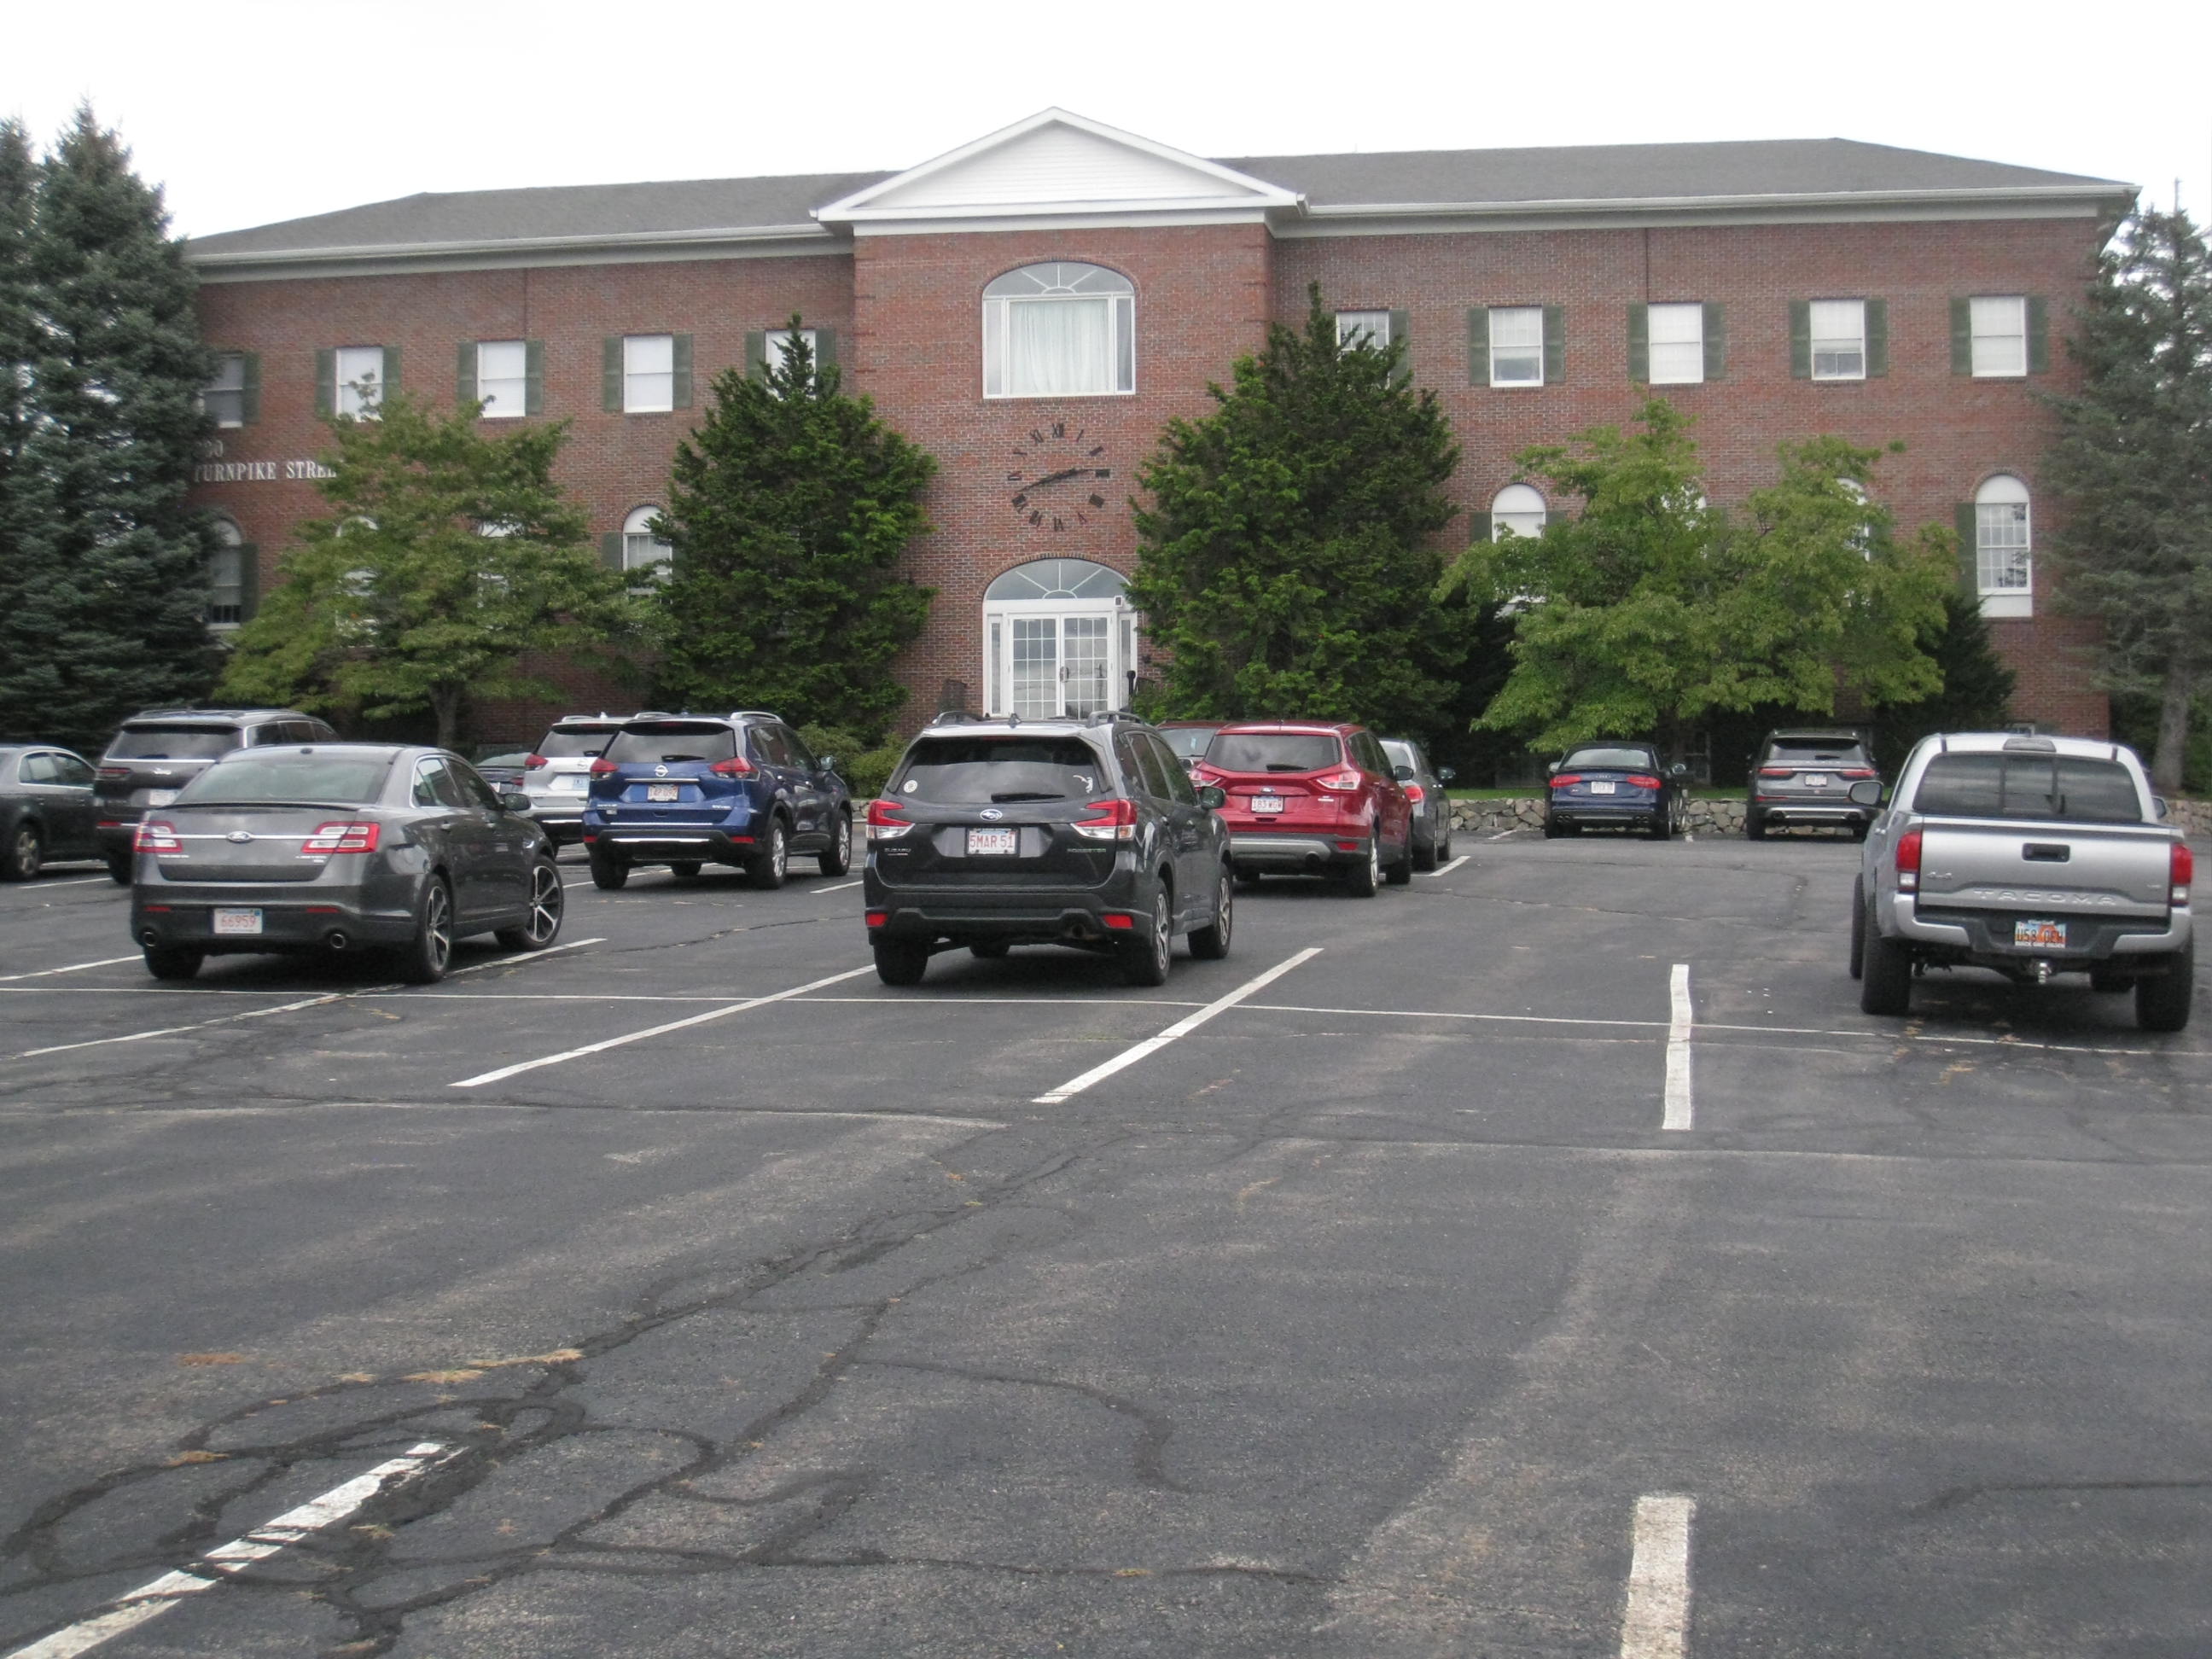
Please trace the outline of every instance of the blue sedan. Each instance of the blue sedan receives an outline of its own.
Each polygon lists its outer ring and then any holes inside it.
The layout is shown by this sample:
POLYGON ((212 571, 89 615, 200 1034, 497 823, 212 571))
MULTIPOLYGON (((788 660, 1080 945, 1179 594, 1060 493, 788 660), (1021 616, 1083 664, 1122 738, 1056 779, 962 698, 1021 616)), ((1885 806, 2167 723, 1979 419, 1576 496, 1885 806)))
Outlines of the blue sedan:
POLYGON ((1547 839, 1577 834, 1587 829, 1640 830, 1654 840, 1668 840, 1683 828, 1686 809, 1680 784, 1688 769, 1679 763, 1669 769, 1649 744, 1607 740, 1577 746, 1552 767, 1543 832, 1547 839))

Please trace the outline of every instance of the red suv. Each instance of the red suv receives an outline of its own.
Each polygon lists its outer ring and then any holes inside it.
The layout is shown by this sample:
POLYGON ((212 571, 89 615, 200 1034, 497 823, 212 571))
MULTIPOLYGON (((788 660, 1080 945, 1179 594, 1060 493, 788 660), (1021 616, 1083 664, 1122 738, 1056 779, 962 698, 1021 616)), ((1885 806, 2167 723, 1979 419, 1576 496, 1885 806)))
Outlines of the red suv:
POLYGON ((1379 741, 1363 726, 1312 722, 1253 722, 1224 725, 1193 770, 1195 781, 1219 785, 1227 797, 1220 813, 1231 832, 1231 856, 1238 878, 1250 881, 1263 874, 1339 874, 1356 896, 1372 896, 1384 876, 1395 885, 1409 883, 1413 872, 1412 805, 1379 741))

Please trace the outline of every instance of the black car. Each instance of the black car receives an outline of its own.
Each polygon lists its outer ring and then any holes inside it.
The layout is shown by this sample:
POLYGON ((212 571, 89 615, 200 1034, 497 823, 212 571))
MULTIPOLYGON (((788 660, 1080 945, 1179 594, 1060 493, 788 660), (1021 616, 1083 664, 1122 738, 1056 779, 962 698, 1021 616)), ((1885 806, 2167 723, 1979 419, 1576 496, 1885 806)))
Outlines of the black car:
POLYGON ((100 857, 93 794, 94 768, 74 752, 49 744, 0 745, 0 880, 32 880, 46 862, 100 857))
POLYGON ((1655 840, 1667 840, 1682 830, 1686 810, 1680 782, 1689 771, 1686 764, 1664 765, 1650 744, 1607 739, 1576 746, 1550 769, 1543 835, 1547 838, 1575 835, 1589 829, 1639 830, 1655 840))
POLYGON ((334 744, 240 750, 210 763, 169 803, 139 823, 131 929, 156 979, 190 979, 210 953, 388 951, 407 982, 431 983, 445 975, 455 939, 489 930, 509 949, 543 949, 558 937, 565 894, 550 843, 518 793, 495 793, 456 754, 412 745, 334 744))
POLYGON ((1770 826, 1811 825, 1849 830, 1855 840, 1863 841, 1879 807, 1855 803, 1848 793, 1854 783, 1880 778, 1864 735, 1845 730, 1771 731, 1754 756, 1748 783, 1744 831, 1748 840, 1764 840, 1770 826))
POLYGON ((534 755, 528 744, 512 740, 475 744, 470 761, 476 772, 497 791, 523 790, 522 780, 534 755))
POLYGON ((868 815, 864 912, 879 978, 892 986, 918 983, 933 952, 966 945, 978 957, 1000 957, 1017 945, 1054 944, 1116 956, 1129 983, 1155 987, 1167 979, 1174 935, 1188 934, 1193 956, 1213 960, 1229 953, 1233 922, 1234 884, 1218 789, 1197 787, 1157 730, 1124 713, 1030 722, 943 717, 911 743, 868 815))
POLYGON ((1421 746, 1410 739, 1384 739, 1381 744, 1412 804, 1413 864, 1417 870, 1432 871, 1452 857, 1452 811, 1443 786, 1456 775, 1453 768, 1433 769, 1421 746))
POLYGON ((135 827, 147 808, 167 806, 191 779, 217 757, 241 748, 331 742, 337 735, 322 720, 293 710, 266 708, 171 708, 143 711, 125 721, 99 763, 94 787, 100 853, 118 884, 131 882, 135 827))

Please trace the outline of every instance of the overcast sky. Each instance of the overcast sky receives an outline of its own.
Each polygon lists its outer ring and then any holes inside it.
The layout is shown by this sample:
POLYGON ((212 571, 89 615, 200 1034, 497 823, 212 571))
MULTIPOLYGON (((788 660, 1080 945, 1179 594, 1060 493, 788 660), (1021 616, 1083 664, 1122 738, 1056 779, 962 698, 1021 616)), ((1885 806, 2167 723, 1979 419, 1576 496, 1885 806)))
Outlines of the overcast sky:
POLYGON ((2122 12, 2081 3, 1758 3, 1338 4, 1084 0, 763 6, 732 0, 90 0, 76 7, 15 0, 0 63, 0 105, 46 140, 83 99, 133 147, 141 175, 164 185, 177 229, 192 234, 239 228, 422 191, 904 167, 1054 104, 1205 155, 1838 136, 2128 180, 2166 206, 2175 188, 2201 224, 2212 195, 2212 3, 2136 0, 2122 12))

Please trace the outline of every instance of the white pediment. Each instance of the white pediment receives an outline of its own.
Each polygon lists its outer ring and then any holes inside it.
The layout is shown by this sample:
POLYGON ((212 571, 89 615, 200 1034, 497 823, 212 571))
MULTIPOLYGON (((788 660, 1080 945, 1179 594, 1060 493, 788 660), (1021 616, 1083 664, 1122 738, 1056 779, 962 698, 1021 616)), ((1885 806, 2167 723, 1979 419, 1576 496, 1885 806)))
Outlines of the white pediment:
POLYGON ((1297 194, 1215 163, 1059 110, 1048 110, 817 210, 823 222, 980 221, 1098 214, 1246 212, 1255 216, 1301 206, 1297 194))

